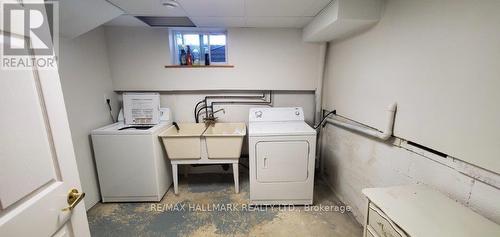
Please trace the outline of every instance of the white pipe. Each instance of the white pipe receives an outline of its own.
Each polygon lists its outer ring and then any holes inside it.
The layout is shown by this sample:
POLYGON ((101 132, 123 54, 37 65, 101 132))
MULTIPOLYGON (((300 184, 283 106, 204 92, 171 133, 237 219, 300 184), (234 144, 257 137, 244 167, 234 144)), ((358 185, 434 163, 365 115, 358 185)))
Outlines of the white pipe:
POLYGON ((316 85, 315 96, 315 105, 314 124, 316 124, 320 122, 322 118, 322 102, 323 86, 325 74, 326 65, 326 60, 328 48, 328 43, 324 43, 320 44, 320 50, 318 66, 319 75, 317 79, 316 85))
POLYGON ((395 118, 395 114, 397 106, 395 102, 392 105, 388 107, 387 114, 387 122, 385 130, 383 132, 370 128, 364 127, 350 123, 331 118, 327 118, 326 121, 331 124, 351 130, 361 133, 384 140, 388 139, 392 136, 395 118))
MULTIPOLYGON (((328 54, 327 55, 328 49, 328 42, 320 44, 319 56, 319 60, 318 65, 319 75, 317 79, 317 83, 315 93, 315 107, 314 120, 314 124, 318 124, 322 118, 322 102, 323 88, 326 66, 326 62, 328 54)), ((319 166, 322 176, 325 169, 323 169, 324 165, 323 163, 324 161, 321 154, 322 150, 322 133, 319 133, 317 138, 316 149, 316 157, 319 161, 319 166)))

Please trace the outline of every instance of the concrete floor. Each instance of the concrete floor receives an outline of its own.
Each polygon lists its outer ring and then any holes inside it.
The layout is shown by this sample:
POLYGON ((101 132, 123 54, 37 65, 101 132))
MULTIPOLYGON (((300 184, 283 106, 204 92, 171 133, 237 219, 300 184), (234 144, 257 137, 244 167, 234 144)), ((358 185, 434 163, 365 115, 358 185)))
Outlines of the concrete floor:
POLYGON ((238 195, 234 193, 233 179, 231 174, 190 174, 187 178, 180 176, 179 195, 174 195, 172 188, 166 194, 160 204, 150 203, 117 203, 105 204, 99 203, 89 210, 88 217, 92 236, 207 236, 299 236, 312 236, 347 237, 354 236, 358 237, 362 235, 362 227, 355 221, 350 212, 343 212, 334 209, 343 205, 333 194, 327 185, 321 180, 316 180, 315 187, 314 204, 315 208, 323 207, 323 210, 307 210, 305 206, 289 207, 263 207, 251 209, 247 206, 249 195, 248 173, 241 172, 240 179, 241 191, 238 195), (217 204, 232 204, 230 205, 219 205, 217 210, 217 204))

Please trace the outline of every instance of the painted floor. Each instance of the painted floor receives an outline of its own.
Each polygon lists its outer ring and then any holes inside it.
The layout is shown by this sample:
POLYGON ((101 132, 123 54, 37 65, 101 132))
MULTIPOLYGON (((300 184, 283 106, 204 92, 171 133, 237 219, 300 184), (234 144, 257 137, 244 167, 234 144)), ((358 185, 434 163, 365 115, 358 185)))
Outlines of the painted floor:
POLYGON ((174 236, 201 236, 205 237, 216 236, 302 236, 321 236, 338 237, 362 236, 362 227, 355 221, 350 212, 346 211, 346 207, 335 197, 327 185, 321 180, 315 180, 314 206, 282 206, 253 208, 247 205, 249 196, 249 190, 248 173, 240 172, 240 181, 241 191, 238 195, 234 193, 233 179, 232 174, 191 174, 187 177, 180 176, 179 195, 173 195, 172 186, 160 203, 115 203, 105 204, 99 203, 89 210, 88 217, 92 236, 174 236))

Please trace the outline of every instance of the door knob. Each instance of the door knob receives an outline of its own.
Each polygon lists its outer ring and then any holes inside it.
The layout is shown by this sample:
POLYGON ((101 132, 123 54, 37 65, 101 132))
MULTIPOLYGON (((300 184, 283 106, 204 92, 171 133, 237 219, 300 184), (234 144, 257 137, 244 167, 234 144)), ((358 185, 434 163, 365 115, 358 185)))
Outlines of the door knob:
POLYGON ((79 203, 85 197, 85 193, 84 192, 80 193, 76 188, 74 188, 70 190, 67 197, 67 202, 69 206, 61 210, 66 211, 70 211, 76 207, 79 203))

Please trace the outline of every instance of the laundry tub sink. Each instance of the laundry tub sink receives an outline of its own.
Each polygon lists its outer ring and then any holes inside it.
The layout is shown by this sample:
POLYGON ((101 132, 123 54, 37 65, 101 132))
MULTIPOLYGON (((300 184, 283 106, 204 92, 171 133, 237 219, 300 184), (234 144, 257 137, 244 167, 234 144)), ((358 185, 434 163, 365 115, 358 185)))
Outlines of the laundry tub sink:
POLYGON ((246 127, 245 123, 218 123, 208 126, 202 123, 185 123, 179 125, 179 131, 173 126, 172 126, 159 135, 163 141, 168 156, 171 161, 174 187, 174 193, 178 194, 178 165, 201 164, 231 164, 233 168, 233 174, 235 185, 235 193, 239 192, 238 166, 244 137, 246 134, 246 127))
POLYGON ((246 134, 246 127, 245 123, 216 123, 213 125, 209 126, 203 134, 206 140, 207 152, 209 159, 237 159, 240 157, 243 141, 243 139, 246 134))
POLYGON ((193 123, 181 123, 177 125, 181 128, 177 131, 176 127, 172 126, 160 134, 159 135, 162 139, 169 159, 173 160, 184 159, 201 159, 201 153, 200 149, 201 143, 201 136, 206 129, 205 124, 193 123))

